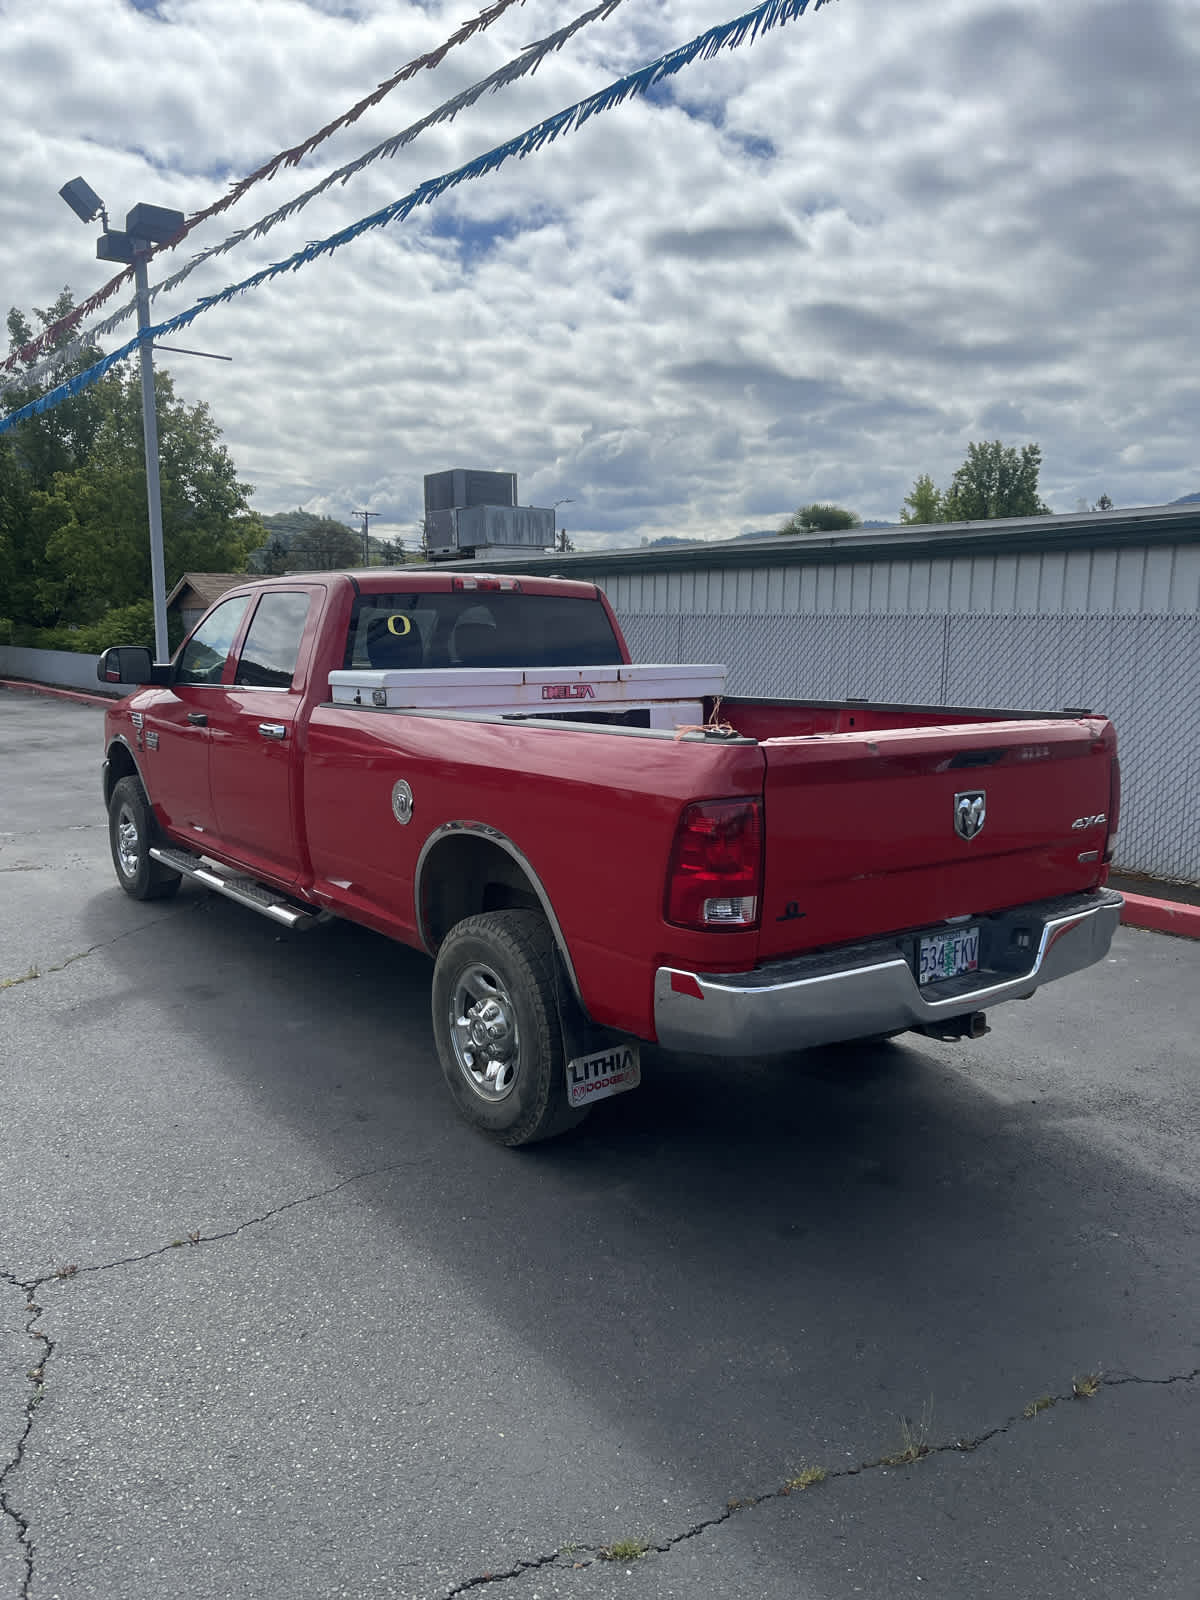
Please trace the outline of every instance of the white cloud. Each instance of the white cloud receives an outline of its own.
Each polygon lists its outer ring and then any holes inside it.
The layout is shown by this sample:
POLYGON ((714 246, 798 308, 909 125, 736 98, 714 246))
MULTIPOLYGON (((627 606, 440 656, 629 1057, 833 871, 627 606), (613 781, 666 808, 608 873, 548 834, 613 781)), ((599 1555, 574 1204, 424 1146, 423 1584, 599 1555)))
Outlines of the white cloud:
MULTIPOLYGON (((893 517, 918 472, 946 481, 972 437, 1041 442, 1043 493, 1058 510, 1107 491, 1119 505, 1153 502, 1200 488, 1194 271, 1200 192, 1194 157, 1200 15, 1192 1, 911 0, 904 8, 838 0, 745 48, 683 72, 651 102, 631 102, 523 160, 199 319, 177 343, 233 355, 233 365, 164 356, 185 398, 207 399, 260 509, 381 510, 380 532, 416 526, 423 473, 461 464, 516 470, 522 501, 573 500, 561 515, 580 542, 631 543, 659 533, 710 537, 771 525, 806 498, 840 499, 867 517, 893 517)), ((107 199, 116 226, 137 199, 196 211, 249 169, 323 125, 414 55, 440 44, 471 10, 452 0, 404 8, 275 0, 163 0, 151 11, 116 0, 40 0, 38 7, 0 3, 7 91, 0 112, 0 266, 7 304, 47 306, 65 281, 82 297, 107 275, 56 189, 79 172, 107 199)), ((327 194, 265 238, 205 265, 155 311, 162 316, 376 209, 745 6, 706 0, 629 0, 525 79, 327 194)), ((308 159, 192 234, 188 249, 216 243, 568 21, 585 2, 530 1, 390 97, 308 159)))

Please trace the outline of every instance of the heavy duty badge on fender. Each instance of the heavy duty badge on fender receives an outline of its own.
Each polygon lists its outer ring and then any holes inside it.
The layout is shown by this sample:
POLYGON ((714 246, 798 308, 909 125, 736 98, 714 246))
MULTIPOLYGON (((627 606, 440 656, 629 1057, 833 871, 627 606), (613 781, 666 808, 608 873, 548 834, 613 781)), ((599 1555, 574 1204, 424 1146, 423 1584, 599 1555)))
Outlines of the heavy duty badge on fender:
POLYGON ((986 818, 986 791, 969 791, 954 794, 954 830, 965 840, 970 840, 977 836, 983 828, 986 818))

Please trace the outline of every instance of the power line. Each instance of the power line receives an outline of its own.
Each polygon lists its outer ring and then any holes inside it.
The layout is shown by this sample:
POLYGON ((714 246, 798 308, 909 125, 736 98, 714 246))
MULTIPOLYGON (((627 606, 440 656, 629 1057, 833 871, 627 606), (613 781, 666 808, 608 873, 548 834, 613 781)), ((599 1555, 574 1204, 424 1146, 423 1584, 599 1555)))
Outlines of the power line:
MULTIPOLYGON (((519 55, 398 133, 385 140, 264 217, 193 256, 180 270, 150 288, 152 298, 176 288, 204 262, 230 251, 249 238, 259 239, 336 183, 344 183, 373 161, 394 155, 428 128, 451 120, 462 110, 476 103, 486 92, 492 92, 536 70, 547 55, 560 49, 576 33, 595 20, 606 20, 624 0, 602 0, 595 6, 545 38, 524 48, 519 55)), ((9 382, 8 388, 21 387, 39 379, 45 372, 71 358, 99 338, 115 330, 135 309, 135 301, 129 301, 108 317, 59 348, 34 367, 9 382)))
MULTIPOLYGON (((172 240, 156 248, 152 253, 175 247, 200 222, 230 207, 251 187, 285 167, 297 165, 310 151, 341 128, 354 122, 366 110, 378 103, 397 85, 420 72, 438 66, 449 51, 488 27, 513 5, 524 0, 493 0, 477 17, 465 23, 437 49, 415 58, 382 83, 371 93, 300 144, 279 153, 233 186, 223 198, 188 218, 179 234, 172 240)), ((45 329, 38 337, 0 362, 0 372, 9 370, 43 352, 60 332, 68 331, 106 302, 122 283, 132 280, 132 268, 122 271, 65 316, 45 329)))

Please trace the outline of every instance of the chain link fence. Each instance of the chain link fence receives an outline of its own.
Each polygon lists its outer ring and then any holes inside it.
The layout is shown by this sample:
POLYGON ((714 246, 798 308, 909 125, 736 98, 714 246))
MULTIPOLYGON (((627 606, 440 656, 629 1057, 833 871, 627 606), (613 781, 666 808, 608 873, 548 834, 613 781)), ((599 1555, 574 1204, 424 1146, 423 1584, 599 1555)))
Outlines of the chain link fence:
POLYGON ((858 698, 916 704, 952 704, 1030 710, 1084 707, 1109 715, 1117 728, 1123 775, 1123 802, 1117 865, 1121 871, 1168 880, 1200 883, 1200 618, 1194 614, 1128 615, 773 613, 686 614, 640 613, 618 614, 635 660, 725 662, 730 694, 830 699, 858 698))

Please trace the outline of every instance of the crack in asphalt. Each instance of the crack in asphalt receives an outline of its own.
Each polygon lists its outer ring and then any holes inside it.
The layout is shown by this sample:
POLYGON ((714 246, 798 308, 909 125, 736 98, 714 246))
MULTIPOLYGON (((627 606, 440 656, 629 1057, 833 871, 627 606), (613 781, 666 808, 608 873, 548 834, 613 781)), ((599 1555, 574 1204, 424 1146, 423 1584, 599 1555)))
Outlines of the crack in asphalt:
POLYGON ((14 1525, 25 1568, 19 1600, 28 1600, 33 1587, 35 1548, 30 1517, 16 1507, 7 1486, 22 1464, 34 1427, 36 1414, 46 1395, 47 1367, 58 1343, 36 1324, 46 1311, 35 1296, 46 1285, 145 1262, 178 1249, 226 1241, 294 1209, 328 1197, 357 1182, 403 1168, 411 1168, 412 1159, 381 1164, 350 1175, 318 1191, 293 1198, 228 1229, 206 1234, 197 1230, 158 1248, 109 1262, 84 1265, 68 1264, 25 1280, 0 1267, 0 1282, 22 1291, 26 1297, 26 1334, 40 1344, 35 1363, 26 1372, 31 1386, 23 1411, 23 1422, 14 1450, 0 1471, 0 1515, 14 1525))
POLYGON ((13 1504, 8 1491, 8 1482, 21 1465, 34 1424, 36 1412, 45 1394, 45 1367, 56 1346, 49 1335, 34 1326, 43 1312, 35 1297, 38 1282, 21 1280, 0 1268, 0 1281, 25 1293, 26 1334, 40 1345, 34 1364, 27 1372, 31 1388, 24 1407, 23 1423, 11 1456, 0 1470, 0 1514, 14 1526, 24 1568, 20 1594, 22 1600, 28 1600, 33 1582, 35 1549, 29 1519, 13 1504))
MULTIPOLYGON (((815 1475, 794 1477, 762 1493, 731 1499, 722 1510, 664 1539, 646 1542, 642 1550, 623 1552, 620 1546, 589 1546, 567 1543, 549 1552, 521 1558, 508 1567, 488 1570, 465 1579, 444 1592, 437 1600, 452 1600, 481 1588, 515 1580, 533 1571, 556 1565, 566 1570, 583 1570, 601 1562, 631 1565, 634 1561, 665 1553, 760 1505, 806 1493, 824 1484, 881 1470, 904 1468, 935 1455, 973 1452, 1016 1427, 1034 1421, 1045 1410, 1067 1402, 1087 1403, 1104 1389, 1131 1385, 1164 1386, 1193 1383, 1200 1378, 1200 1367, 1156 1378, 1123 1371, 1075 1376, 1070 1391, 1043 1395, 1000 1423, 976 1434, 934 1443, 928 1442, 926 1417, 915 1425, 902 1418, 903 1448, 847 1467, 809 1469, 815 1475)), ((31 1386, 16 1447, 0 1473, 0 1514, 14 1525, 24 1564, 20 1600, 30 1600, 36 1551, 30 1518, 15 1505, 7 1486, 22 1464, 46 1390, 46 1369, 58 1345, 46 1331, 36 1326, 45 1309, 35 1297, 45 1285, 147 1262, 182 1248, 224 1242, 302 1206, 322 1200, 358 1182, 413 1165, 407 1160, 382 1164, 352 1174, 324 1188, 284 1202, 230 1228, 206 1234, 198 1230, 151 1250, 101 1263, 62 1266, 25 1280, 0 1267, 0 1282, 26 1293, 26 1333, 40 1345, 35 1364, 26 1372, 31 1386)))
MULTIPOLYGON (((86 959, 96 952, 153 927, 165 919, 164 915, 149 918, 133 927, 71 955, 61 962, 43 969, 33 965, 22 975, 0 979, 0 991, 62 971, 75 962, 86 959)), ((24 869, 0 869, 2 871, 24 869)))
POLYGON ((931 1444, 921 1440, 908 1442, 903 1450, 842 1468, 818 1469, 820 1476, 805 1484, 795 1477, 773 1489, 729 1501, 724 1509, 665 1539, 647 1542, 641 1552, 620 1555, 615 1547, 598 1547, 567 1544, 550 1553, 519 1559, 512 1566, 478 1574, 445 1591, 437 1600, 451 1600, 485 1586, 508 1582, 549 1565, 581 1571, 602 1561, 629 1566, 651 1555, 663 1554, 759 1505, 811 1492, 821 1485, 883 1469, 908 1467, 934 1455, 970 1453, 1019 1425, 1034 1421, 1041 1412, 1063 1402, 1088 1403, 1105 1387, 1129 1385, 1168 1385, 1192 1383, 1200 1377, 1200 1366, 1187 1371, 1156 1378, 1127 1373, 1073 1379, 1071 1391, 1042 1397, 1001 1423, 972 1436, 931 1444), (1096 1388, 1079 1387, 1094 1383, 1096 1388))

